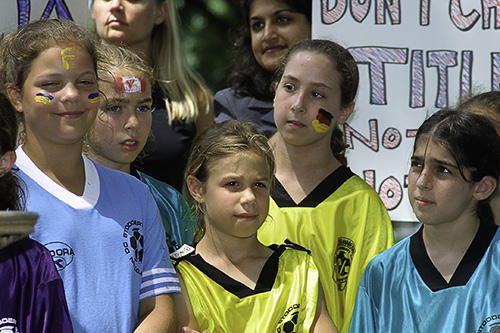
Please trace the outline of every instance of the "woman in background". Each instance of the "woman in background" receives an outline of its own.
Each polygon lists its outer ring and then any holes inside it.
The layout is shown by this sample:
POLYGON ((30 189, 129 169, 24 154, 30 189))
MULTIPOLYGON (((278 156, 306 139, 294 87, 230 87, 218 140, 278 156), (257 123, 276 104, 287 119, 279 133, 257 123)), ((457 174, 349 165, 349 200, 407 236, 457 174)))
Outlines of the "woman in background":
POLYGON ((300 0, 242 0, 241 6, 245 22, 235 43, 237 50, 233 71, 228 77, 229 87, 216 93, 214 100, 215 121, 220 122, 231 119, 249 120, 257 124, 261 133, 270 138, 276 131, 273 112, 273 94, 271 87, 273 76, 279 66, 281 58, 285 55, 288 49, 300 41, 311 38, 311 20, 312 2, 300 0))

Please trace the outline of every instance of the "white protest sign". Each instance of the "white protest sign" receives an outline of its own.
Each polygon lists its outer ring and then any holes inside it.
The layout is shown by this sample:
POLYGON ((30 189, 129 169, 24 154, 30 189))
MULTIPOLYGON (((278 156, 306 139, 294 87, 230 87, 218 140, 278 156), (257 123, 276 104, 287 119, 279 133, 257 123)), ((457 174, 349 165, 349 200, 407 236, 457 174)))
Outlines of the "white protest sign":
POLYGON ((61 18, 73 20, 85 26, 87 22, 87 1, 83 0, 1 0, 0 23, 0 33, 7 33, 14 32, 20 27, 22 27, 34 20, 52 18, 61 18))
POLYGON ((407 176, 415 131, 427 116, 441 108, 454 106, 460 97, 491 90, 500 90, 500 29, 500 1, 494 0, 313 0, 313 38, 324 38, 333 40, 347 48, 358 62, 360 73, 360 86, 357 94, 355 111, 344 128, 347 141, 350 145, 347 155, 351 169, 367 181, 378 192, 385 204, 393 221, 415 221, 407 196, 407 176))

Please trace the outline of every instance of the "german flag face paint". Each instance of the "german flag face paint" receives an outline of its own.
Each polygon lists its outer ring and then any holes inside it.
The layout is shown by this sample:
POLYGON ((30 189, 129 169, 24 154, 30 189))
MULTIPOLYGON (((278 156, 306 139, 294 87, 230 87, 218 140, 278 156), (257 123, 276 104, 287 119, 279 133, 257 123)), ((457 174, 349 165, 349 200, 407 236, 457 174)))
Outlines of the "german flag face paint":
POLYGON ((97 93, 90 93, 92 94, 88 95, 88 100, 89 98, 90 103, 95 104, 95 103, 99 103, 100 99, 99 94, 97 93))
POLYGON ((52 95, 43 93, 37 93, 35 96, 35 102, 40 103, 47 105, 48 104, 52 101, 54 97, 52 95))
POLYGON ((144 92, 146 88, 146 81, 144 78, 128 77, 119 77, 115 79, 117 90, 121 93, 129 93, 144 92))
POLYGON ((314 129, 317 133, 323 133, 327 132, 331 124, 333 119, 333 115, 329 112, 321 108, 320 108, 317 115, 315 120, 312 121, 312 125, 314 129))

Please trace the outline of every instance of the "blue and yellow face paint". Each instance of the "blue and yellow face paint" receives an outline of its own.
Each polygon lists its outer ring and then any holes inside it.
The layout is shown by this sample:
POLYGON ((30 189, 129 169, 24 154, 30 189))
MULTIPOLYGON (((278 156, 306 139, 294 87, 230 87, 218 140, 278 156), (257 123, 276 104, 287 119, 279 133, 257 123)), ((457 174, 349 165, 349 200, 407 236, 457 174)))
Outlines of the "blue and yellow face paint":
POLYGON ((89 98, 90 103, 95 104, 95 103, 99 103, 100 99, 99 94, 97 93, 90 93, 92 94, 88 95, 88 100, 89 98))
POLYGON ((47 105, 48 104, 52 101, 54 97, 52 95, 43 93, 37 93, 35 97, 35 102, 40 103, 47 105))

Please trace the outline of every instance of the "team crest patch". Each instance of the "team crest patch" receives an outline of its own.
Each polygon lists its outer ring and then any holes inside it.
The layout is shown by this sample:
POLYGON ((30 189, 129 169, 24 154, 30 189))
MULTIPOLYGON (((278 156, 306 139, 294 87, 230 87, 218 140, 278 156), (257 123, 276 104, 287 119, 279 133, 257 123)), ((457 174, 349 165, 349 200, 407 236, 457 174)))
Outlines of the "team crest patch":
POLYGON ((44 245, 49 251, 52 256, 55 265, 58 271, 61 271, 73 262, 75 254, 73 249, 67 244, 63 242, 59 242, 51 242, 44 245))
POLYGON ((19 331, 17 327, 17 320, 13 318, 7 317, 0 319, 0 333, 19 333, 19 331))
POLYGON ((484 319, 477 331, 477 333, 500 333, 500 314, 496 314, 488 317, 484 319))
POLYGON ((287 309, 283 315, 278 323, 277 330, 278 333, 292 333, 299 332, 297 325, 298 323, 300 311, 300 304, 294 304, 287 309))
POLYGON ((355 244, 351 239, 343 237, 339 237, 337 243, 337 247, 335 252, 334 261, 334 265, 333 280, 336 282, 338 291, 342 291, 345 290, 346 285, 350 270, 353 256, 355 252, 355 244))
POLYGON ((144 256, 144 246, 143 223, 134 219, 126 224, 123 234, 124 239, 123 244, 125 254, 129 256, 129 259, 133 265, 136 273, 142 274, 142 264, 144 256))

